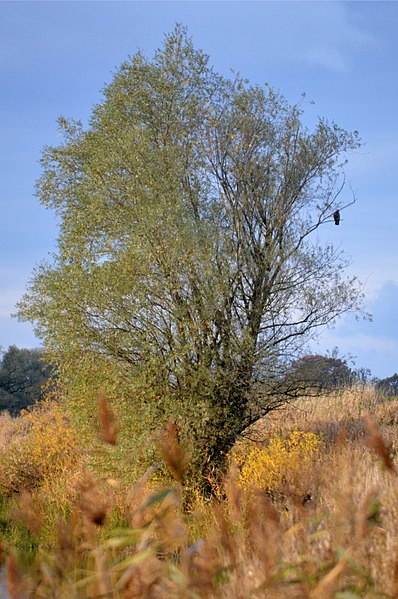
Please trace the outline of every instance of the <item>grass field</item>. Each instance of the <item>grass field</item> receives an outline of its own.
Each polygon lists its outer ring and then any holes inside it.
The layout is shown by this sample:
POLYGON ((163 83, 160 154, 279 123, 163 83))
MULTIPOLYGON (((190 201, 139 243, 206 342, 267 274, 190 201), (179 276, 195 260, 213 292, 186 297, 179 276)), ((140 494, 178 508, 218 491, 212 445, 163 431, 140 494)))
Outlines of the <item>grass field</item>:
MULTIPOLYGON (((2 558, 6 563, 9 598, 29 597, 77 599, 100 597, 121 598, 242 598, 251 597, 313 599, 398 598, 398 485, 394 462, 398 447, 398 400, 381 400, 371 388, 359 388, 334 395, 302 400, 270 415, 252 427, 231 452, 230 468, 223 483, 213 481, 214 497, 209 501, 197 496, 189 510, 183 509, 183 472, 187 461, 170 426, 161 447, 162 459, 174 474, 174 481, 159 486, 160 479, 156 465, 129 487, 122 480, 91 472, 87 467, 87 448, 79 447, 69 423, 56 403, 14 420, 3 414, 0 419, 0 435, 2 558)), ((110 430, 103 430, 103 438, 115 442, 110 430)), ((117 456, 117 443, 112 449, 117 456)))

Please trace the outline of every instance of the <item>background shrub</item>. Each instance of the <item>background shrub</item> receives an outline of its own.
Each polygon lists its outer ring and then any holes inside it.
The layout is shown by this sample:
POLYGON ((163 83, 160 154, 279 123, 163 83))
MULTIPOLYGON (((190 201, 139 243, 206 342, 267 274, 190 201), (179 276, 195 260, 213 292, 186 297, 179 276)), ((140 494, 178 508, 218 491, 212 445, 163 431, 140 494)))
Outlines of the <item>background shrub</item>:
MULTIPOLYGON (((55 481, 67 471, 76 467, 79 461, 79 450, 74 429, 72 428, 62 407, 58 401, 50 397, 35 405, 33 409, 24 413, 15 423, 14 436, 10 431, 8 443, 0 453, 0 483, 5 493, 19 492, 23 489, 30 490, 55 481)), ((8 417, 3 417, 5 424, 8 417)))

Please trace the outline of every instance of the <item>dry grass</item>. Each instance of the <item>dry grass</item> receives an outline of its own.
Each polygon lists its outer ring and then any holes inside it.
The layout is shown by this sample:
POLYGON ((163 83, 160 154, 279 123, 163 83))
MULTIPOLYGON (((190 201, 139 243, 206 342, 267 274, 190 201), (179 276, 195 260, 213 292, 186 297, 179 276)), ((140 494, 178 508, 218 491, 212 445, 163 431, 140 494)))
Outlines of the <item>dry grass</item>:
MULTIPOLYGON (((10 597, 90 599, 104 597, 129 599, 142 598, 228 598, 313 599, 398 598, 398 483, 395 471, 394 452, 397 442, 394 402, 382 404, 370 390, 358 390, 331 397, 306 400, 272 415, 252 430, 247 448, 257 447, 262 451, 272 446, 271 439, 290 440, 295 430, 322 435, 322 451, 302 469, 300 460, 289 466, 294 475, 278 479, 278 489, 246 488, 239 483, 244 459, 238 468, 233 462, 217 498, 208 503, 199 498, 188 515, 181 507, 186 458, 178 445, 175 427, 170 423, 161 451, 175 478, 175 485, 151 491, 149 471, 127 491, 119 482, 98 480, 90 472, 82 471, 74 483, 75 492, 69 513, 58 520, 55 543, 51 554, 38 553, 34 564, 24 573, 11 546, 3 543, 3 553, 8 563, 8 584, 10 597), (114 531, 109 525, 115 505, 123 514, 126 525, 114 531)), ((34 534, 39 534, 35 508, 35 492, 21 494, 19 516, 34 534)), ((103 418, 103 428, 111 422, 109 415, 103 418)), ((289 450, 283 459, 289 460, 289 450)))
POLYGON ((19 444, 26 435, 29 428, 29 425, 24 418, 14 418, 10 416, 8 412, 0 412, 0 453, 4 453, 12 450, 13 447, 19 444))
POLYGON ((381 419, 387 410, 388 403, 383 403, 379 397, 370 387, 359 387, 350 390, 319 397, 304 398, 270 414, 265 418, 259 421, 248 431, 248 437, 260 443, 266 442, 270 435, 279 435, 284 436, 294 430, 310 431, 323 434, 326 443, 334 443, 339 435, 343 432, 351 439, 355 440, 364 436, 365 430, 362 418, 366 413, 374 414, 381 419))

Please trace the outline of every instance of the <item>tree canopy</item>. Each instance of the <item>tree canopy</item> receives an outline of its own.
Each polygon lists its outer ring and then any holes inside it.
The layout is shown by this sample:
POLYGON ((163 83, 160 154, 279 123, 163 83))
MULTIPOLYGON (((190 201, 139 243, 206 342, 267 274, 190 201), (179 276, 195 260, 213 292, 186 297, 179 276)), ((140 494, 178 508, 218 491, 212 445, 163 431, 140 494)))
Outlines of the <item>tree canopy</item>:
POLYGON ((293 362, 286 376, 293 386, 301 390, 308 390, 312 389, 316 392, 325 390, 342 389, 351 385, 360 379, 360 374, 350 367, 346 359, 339 357, 336 352, 329 355, 307 354, 293 362))
POLYGON ((53 261, 37 267, 20 308, 20 318, 34 321, 38 335, 64 366, 86 355, 98 356, 110 367, 118 368, 156 393, 162 415, 172 414, 204 464, 216 464, 247 425, 283 401, 282 387, 283 373, 306 342, 345 311, 358 309, 361 295, 355 279, 345 277, 346 256, 331 244, 320 245, 314 232, 333 221, 333 213, 344 208, 344 165, 347 153, 359 146, 358 133, 346 131, 322 118, 311 132, 303 125, 301 105, 290 105, 281 94, 268 86, 251 85, 239 76, 229 79, 211 69, 207 55, 195 49, 184 28, 177 26, 151 60, 139 53, 123 63, 104 92, 104 100, 94 108, 87 128, 74 120, 58 119, 65 142, 45 149, 42 159, 43 174, 36 189, 43 205, 56 211, 61 229, 53 261))
POLYGON ((398 396, 398 374, 395 373, 391 376, 383 379, 377 380, 375 385, 377 390, 381 392, 387 396, 398 396))
POLYGON ((39 349, 20 349, 13 345, 8 348, 3 354, 0 360, 0 410, 7 410, 11 415, 15 415, 38 400, 42 399, 43 395, 42 388, 47 381, 50 375, 50 367, 44 360, 43 351, 39 349))

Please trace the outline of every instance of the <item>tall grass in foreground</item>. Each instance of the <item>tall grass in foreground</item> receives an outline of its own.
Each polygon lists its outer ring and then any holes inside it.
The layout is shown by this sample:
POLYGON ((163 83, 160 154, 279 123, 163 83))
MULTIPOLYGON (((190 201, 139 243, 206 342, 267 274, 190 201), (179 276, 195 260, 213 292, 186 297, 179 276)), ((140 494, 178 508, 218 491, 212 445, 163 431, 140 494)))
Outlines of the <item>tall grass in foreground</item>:
MULTIPOLYGON (((68 469, 63 463, 61 483, 53 470, 53 485, 32 486, 29 492, 20 488, 14 501, 13 522, 27 531, 39 546, 34 558, 27 567, 10 542, 2 543, 2 559, 6 561, 8 593, 11 599, 27 597, 76 599, 113 598, 242 598, 251 597, 313 599, 398 598, 398 488, 394 460, 397 443, 396 416, 398 402, 381 403, 370 390, 359 390, 332 397, 305 400, 272 415, 252 429, 234 450, 229 471, 222 485, 214 484, 214 497, 210 502, 197 497, 188 513, 183 508, 184 474, 188 458, 178 445, 175 427, 170 423, 160 447, 161 456, 174 478, 174 483, 155 489, 152 480, 156 465, 131 487, 125 487, 122 481, 96 478, 71 451, 68 469), (43 488, 64 507, 49 519, 54 523, 50 551, 40 539, 49 516, 43 488)), ((116 427, 103 396, 100 401, 102 439, 117 446, 116 427)), ((4 417, 4 430, 13 425, 4 417)))

